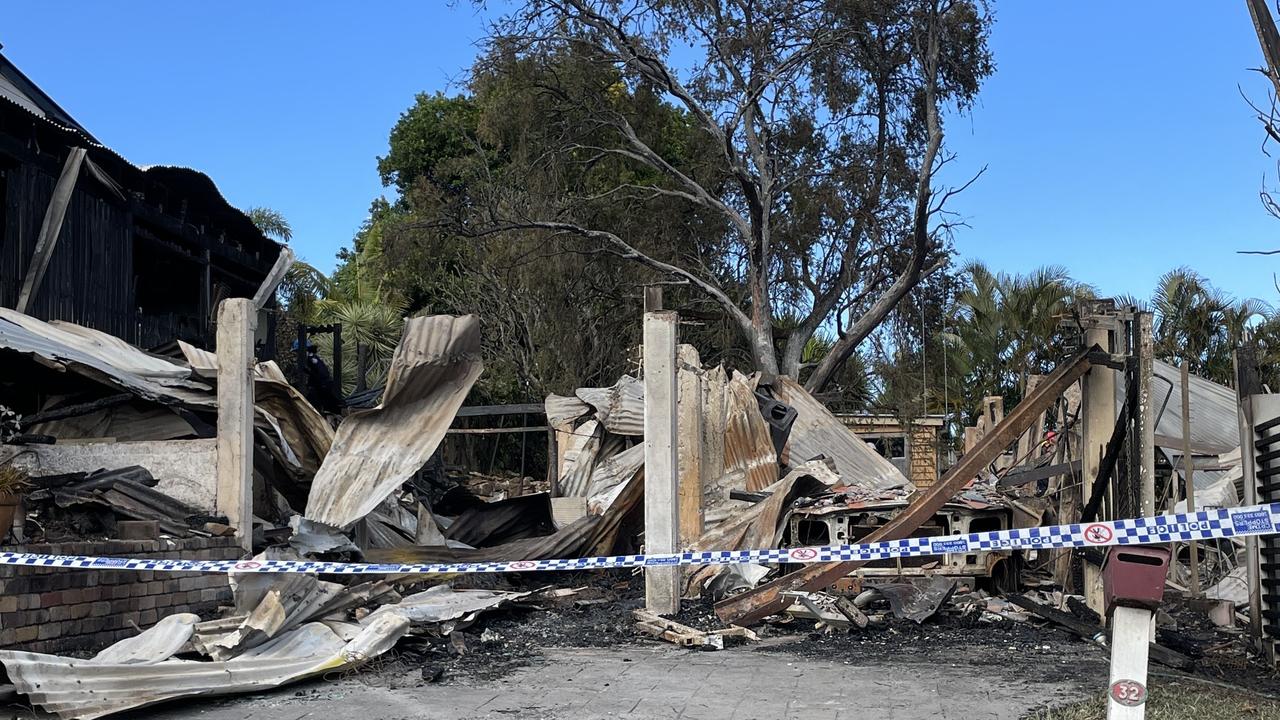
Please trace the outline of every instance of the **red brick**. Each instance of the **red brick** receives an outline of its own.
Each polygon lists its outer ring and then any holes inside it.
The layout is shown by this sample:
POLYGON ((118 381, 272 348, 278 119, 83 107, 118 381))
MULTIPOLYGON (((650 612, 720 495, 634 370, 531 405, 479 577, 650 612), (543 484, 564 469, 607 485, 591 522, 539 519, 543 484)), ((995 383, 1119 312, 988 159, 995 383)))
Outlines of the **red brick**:
POLYGON ((52 607, 62 604, 62 595, 61 591, 44 592, 40 598, 40 606, 46 608, 52 607))

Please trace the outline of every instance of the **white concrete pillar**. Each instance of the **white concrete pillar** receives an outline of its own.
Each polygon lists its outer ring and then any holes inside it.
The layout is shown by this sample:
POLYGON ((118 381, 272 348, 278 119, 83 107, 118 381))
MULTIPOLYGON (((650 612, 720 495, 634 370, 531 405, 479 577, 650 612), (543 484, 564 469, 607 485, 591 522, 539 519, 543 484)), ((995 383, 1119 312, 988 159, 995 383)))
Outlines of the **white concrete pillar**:
POLYGON ((254 400, 252 374, 254 364, 253 341, 257 320, 257 310, 252 300, 236 298, 223 301, 218 308, 216 349, 219 363, 217 378, 217 510, 228 518, 228 524, 236 530, 240 546, 248 552, 252 552, 253 512, 253 438, 254 400))
MULTIPOLYGON (((674 553, 678 548, 679 492, 677 453, 677 374, 676 369, 677 313, 669 311, 645 312, 643 322, 643 362, 645 395, 644 440, 645 472, 645 550, 647 554, 674 553)), ((646 609, 657 614, 672 614, 679 611, 679 587, 680 569, 676 566, 645 567, 646 609)))

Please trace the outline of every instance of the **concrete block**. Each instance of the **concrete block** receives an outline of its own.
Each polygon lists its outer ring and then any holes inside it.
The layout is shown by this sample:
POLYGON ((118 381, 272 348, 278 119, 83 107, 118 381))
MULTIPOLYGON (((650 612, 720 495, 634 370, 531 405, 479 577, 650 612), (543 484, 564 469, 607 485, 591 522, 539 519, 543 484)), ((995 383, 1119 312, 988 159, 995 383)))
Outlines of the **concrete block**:
POLYGON ((27 626, 18 628, 15 637, 15 643, 24 643, 34 641, 38 638, 39 630, 37 626, 27 626))
POLYGON ((1 597, 0 598, 0 613, 10 613, 16 611, 18 608, 18 600, 17 596, 11 595, 6 595, 1 597))

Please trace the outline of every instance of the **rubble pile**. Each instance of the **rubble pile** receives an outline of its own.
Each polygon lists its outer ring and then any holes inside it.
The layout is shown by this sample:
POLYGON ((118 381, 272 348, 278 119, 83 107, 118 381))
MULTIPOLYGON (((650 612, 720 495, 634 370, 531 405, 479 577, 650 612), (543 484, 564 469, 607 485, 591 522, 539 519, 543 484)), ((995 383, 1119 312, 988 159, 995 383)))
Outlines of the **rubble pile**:
MULTIPOLYGON (((681 572, 685 611, 668 617, 643 609, 637 573, 464 575, 426 586, 421 577, 389 575, 377 580, 309 574, 230 574, 233 602, 213 619, 177 613, 86 660, 0 649, 7 683, 30 702, 64 718, 92 718, 188 695, 249 692, 379 660, 403 674, 405 662, 419 664, 418 682, 437 682, 467 662, 492 672, 527 661, 539 644, 657 642, 707 651, 789 637, 798 645, 892 647, 908 638, 953 642, 960 631, 1037 643, 1106 644, 1095 598, 1062 575, 1073 566, 1068 552, 992 549, 864 562, 798 566, 787 563, 693 566, 681 572)), ((444 473, 433 457, 481 370, 477 318, 410 318, 377 405, 351 411, 335 428, 267 362, 253 367, 254 561, 289 559, 413 563, 520 562, 643 553, 645 383, 629 374, 613 385, 547 397, 544 410, 554 440, 549 479, 444 473)), ((967 455, 932 486, 920 488, 793 380, 702 366, 693 347, 680 347, 678 370, 680 433, 680 482, 697 512, 680 513, 682 548, 692 551, 799 548, 1032 527, 1057 521, 1065 511, 1055 495, 1069 478, 1075 423, 1071 402, 1051 404, 1083 371, 1080 359, 1064 367, 1024 400, 1012 429, 996 416, 967 438, 967 455), (1049 410, 1060 414, 1056 431, 1043 432, 1049 410)), ((235 534, 217 507, 208 477, 217 416, 217 355, 180 343, 181 358, 153 356, 100 333, 62 323, 46 323, 0 308, 0 361, 24 366, 34 382, 4 389, 6 439, 0 459, 29 478, 13 533, 16 540, 116 537, 128 522, 147 522, 160 537, 235 534)), ((1249 661, 1233 610, 1247 602, 1232 583, 1240 562, 1237 544, 1205 544, 1210 599, 1166 613, 1152 659, 1183 671, 1228 656, 1249 661)), ((1237 502, 1229 469, 1210 479, 1219 502, 1237 502)))

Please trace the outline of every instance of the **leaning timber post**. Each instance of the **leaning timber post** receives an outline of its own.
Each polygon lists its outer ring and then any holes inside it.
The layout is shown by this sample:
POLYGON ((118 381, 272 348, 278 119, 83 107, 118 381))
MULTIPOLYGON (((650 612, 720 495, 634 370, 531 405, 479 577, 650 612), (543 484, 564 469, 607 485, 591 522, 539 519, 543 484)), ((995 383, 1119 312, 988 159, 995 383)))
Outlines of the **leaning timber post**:
POLYGON ((55 186, 38 234, 28 270, 24 277, 15 308, 18 312, 26 314, 31 312, 60 234, 66 212, 72 197, 77 179, 88 151, 84 148, 71 148, 55 186))
POLYGON ((1155 476, 1155 455, 1154 434, 1155 410, 1153 406, 1152 387, 1154 346, 1153 341, 1153 315, 1149 312, 1138 312, 1136 318, 1137 329, 1135 346, 1138 368, 1138 408, 1134 418, 1136 439, 1138 444, 1138 473, 1141 503, 1141 517, 1152 517, 1156 515, 1155 476))
POLYGON ((228 524, 235 529, 240 546, 247 552, 252 552, 253 429, 254 399, 252 375, 254 361, 253 344, 257 318, 257 310, 251 299, 227 299, 218 306, 216 348, 218 357, 217 390, 217 511, 228 518, 228 524))
MULTIPOLYGON (((644 427, 645 488, 645 552, 652 555, 674 553, 678 550, 679 493, 677 450, 677 388, 676 355, 678 315, 673 311, 647 311, 643 319, 644 427)), ((680 568, 674 564, 645 567, 646 608, 653 613, 668 615, 679 611, 680 599, 679 584, 680 568)))

